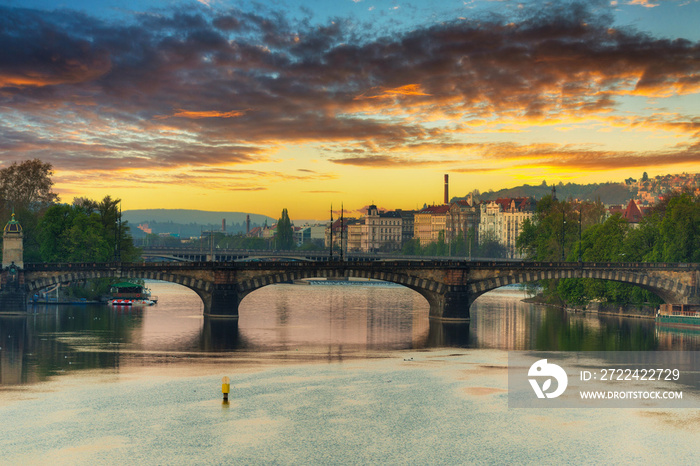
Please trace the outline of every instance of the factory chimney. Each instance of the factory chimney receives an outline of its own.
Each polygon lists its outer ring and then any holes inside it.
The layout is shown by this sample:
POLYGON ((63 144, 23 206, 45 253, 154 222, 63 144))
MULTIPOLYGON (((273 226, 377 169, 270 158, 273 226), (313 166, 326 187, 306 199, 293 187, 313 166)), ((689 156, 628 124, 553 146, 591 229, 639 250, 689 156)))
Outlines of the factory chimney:
POLYGON ((246 234, 247 236, 250 232, 250 215, 248 214, 246 218, 246 234))
POLYGON ((222 232, 226 233, 226 220, 224 217, 222 220, 222 232))
POLYGON ((450 175, 446 174, 444 176, 444 204, 448 204, 449 202, 449 184, 448 180, 449 176, 450 175))

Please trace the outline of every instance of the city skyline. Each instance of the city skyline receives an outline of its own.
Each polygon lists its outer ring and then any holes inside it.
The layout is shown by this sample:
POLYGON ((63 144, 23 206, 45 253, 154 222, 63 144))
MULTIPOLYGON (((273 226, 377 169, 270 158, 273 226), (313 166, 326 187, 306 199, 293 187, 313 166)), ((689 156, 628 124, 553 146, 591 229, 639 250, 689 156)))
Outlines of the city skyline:
POLYGON ((275 218, 286 207, 293 219, 325 219, 331 203, 352 213, 372 203, 410 210, 442 201, 443 173, 450 174, 450 196, 528 184, 619 181, 625 178, 700 171, 700 33, 695 26, 700 16, 698 0, 558 2, 471 2, 376 1, 243 3, 226 1, 68 2, 57 8, 47 1, 0 1, 0 168, 35 157, 54 165, 54 189, 65 203, 75 197, 121 197, 124 209, 175 208, 220 211, 248 210, 275 218))

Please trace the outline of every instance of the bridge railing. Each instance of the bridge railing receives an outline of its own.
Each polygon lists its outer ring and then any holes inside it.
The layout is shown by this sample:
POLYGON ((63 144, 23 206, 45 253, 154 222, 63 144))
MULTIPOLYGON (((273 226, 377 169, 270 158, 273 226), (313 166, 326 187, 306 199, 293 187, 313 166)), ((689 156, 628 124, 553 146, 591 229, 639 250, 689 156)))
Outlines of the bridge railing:
MULTIPOLYGON (((74 263, 25 263, 24 271, 40 271, 44 270, 51 271, 67 270, 65 271, 82 270, 107 269, 120 269, 133 267, 158 269, 161 268, 180 268, 184 269, 201 268, 209 268, 218 263, 210 262, 175 262, 169 261, 167 262, 96 262, 74 263)), ((234 266, 233 263, 219 263, 219 265, 229 265, 234 266)))
POLYGON ((157 270, 194 269, 230 269, 239 270, 272 269, 328 268, 349 267, 377 269, 404 268, 460 268, 543 269, 615 269, 642 270, 658 269, 662 270, 675 269, 679 270, 700 269, 700 263, 661 263, 639 262, 552 262, 538 261, 534 262, 522 261, 475 261, 450 259, 434 260, 407 260, 395 259, 363 262, 350 262, 337 260, 327 261, 286 261, 282 260, 270 261, 242 262, 136 262, 39 263, 25 263, 24 271, 83 271, 99 269, 125 269, 132 268, 157 270))

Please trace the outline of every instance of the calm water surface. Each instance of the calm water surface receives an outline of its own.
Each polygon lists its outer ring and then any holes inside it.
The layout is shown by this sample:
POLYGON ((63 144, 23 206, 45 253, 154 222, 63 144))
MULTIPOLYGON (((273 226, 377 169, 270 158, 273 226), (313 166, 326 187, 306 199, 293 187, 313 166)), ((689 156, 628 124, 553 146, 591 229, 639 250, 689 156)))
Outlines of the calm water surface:
POLYGON ((518 288, 493 292, 476 300, 470 324, 442 324, 428 319, 428 304, 420 295, 403 287, 372 284, 271 285, 244 298, 238 322, 203 319, 201 302, 195 293, 173 284, 156 282, 149 284, 160 303, 143 309, 110 309, 105 306, 36 306, 28 317, 0 316, 0 417, 3 423, 0 463, 25 464, 41 460, 67 464, 140 462, 178 464, 203 463, 427 463, 432 464, 560 462, 695 462, 693 446, 700 438, 700 415, 697 410, 550 410, 546 412, 507 409, 507 351, 528 349, 561 351, 700 350, 700 332, 660 331, 650 320, 606 318, 526 305, 518 288), (222 374, 232 378, 231 404, 223 407, 219 388, 222 374))

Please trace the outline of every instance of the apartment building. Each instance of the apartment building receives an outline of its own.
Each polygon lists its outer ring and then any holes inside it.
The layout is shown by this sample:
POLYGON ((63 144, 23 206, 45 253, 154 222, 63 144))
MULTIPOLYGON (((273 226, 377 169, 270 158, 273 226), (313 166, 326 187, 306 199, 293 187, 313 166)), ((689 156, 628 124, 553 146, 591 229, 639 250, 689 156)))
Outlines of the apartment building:
MULTIPOLYGON (((407 215, 401 211, 380 212, 376 205, 369 205, 367 214, 362 218, 358 220, 353 219, 345 220, 343 227, 343 248, 349 252, 387 252, 400 249, 403 243, 403 222, 407 215)), ((339 247, 341 225, 338 219, 333 225, 334 244, 339 247)), ((326 247, 330 245, 330 228, 326 235, 326 247)))
POLYGON ((440 233, 446 234, 447 224, 447 220, 450 209, 450 205, 429 206, 425 207, 414 214, 414 238, 417 238, 422 246, 438 241, 440 233))
POLYGON ((361 248, 362 252, 370 252, 381 251, 386 252, 400 249, 402 244, 402 216, 398 211, 380 212, 375 205, 370 205, 367 214, 364 218, 365 222, 362 233, 361 248))
POLYGON ((465 200, 459 200, 451 203, 446 222, 447 241, 453 241, 460 237, 467 238, 471 233, 476 241, 478 234, 480 216, 480 209, 479 205, 475 203, 471 195, 465 200))
POLYGON ((485 202, 480 205, 479 238, 480 243, 486 239, 493 238, 499 241, 506 249, 508 258, 521 258, 516 248, 516 240, 521 231, 523 222, 527 219, 534 216, 536 204, 534 200, 530 198, 501 198, 494 201, 485 202))

